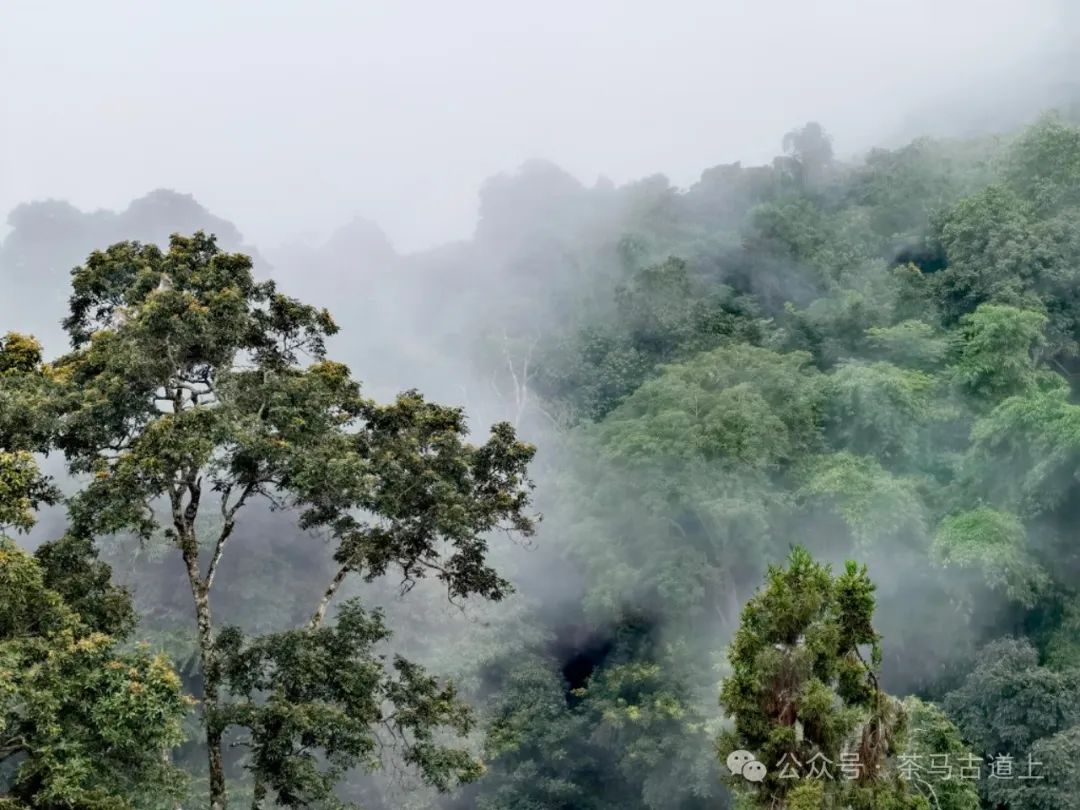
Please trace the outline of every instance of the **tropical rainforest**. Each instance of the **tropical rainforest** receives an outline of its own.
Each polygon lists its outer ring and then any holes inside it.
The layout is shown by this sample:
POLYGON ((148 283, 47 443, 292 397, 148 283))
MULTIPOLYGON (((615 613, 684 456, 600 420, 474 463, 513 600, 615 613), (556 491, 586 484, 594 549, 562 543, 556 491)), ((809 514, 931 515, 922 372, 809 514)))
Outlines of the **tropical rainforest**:
POLYGON ((536 810, 680 810, 778 808, 1077 810, 1080 803, 1080 204, 1080 127, 1066 110, 1011 132, 960 139, 925 138, 842 161, 816 122, 789 131, 771 165, 714 165, 686 190, 661 177, 587 187, 553 165, 535 161, 486 183, 472 240, 400 256, 373 223, 355 220, 322 245, 262 252, 190 197, 159 189, 120 212, 84 212, 63 201, 28 203, 12 212, 0 257, 0 807, 83 810, 195 807, 536 810))

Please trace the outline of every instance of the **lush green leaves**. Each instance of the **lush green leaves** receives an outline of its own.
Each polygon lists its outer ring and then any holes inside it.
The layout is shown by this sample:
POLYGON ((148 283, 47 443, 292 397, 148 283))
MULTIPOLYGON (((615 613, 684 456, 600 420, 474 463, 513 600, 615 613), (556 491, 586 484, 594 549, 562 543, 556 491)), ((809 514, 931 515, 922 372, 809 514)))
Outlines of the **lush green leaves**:
POLYGON ((441 579, 451 597, 502 598, 511 588, 487 561, 488 533, 500 529, 528 534, 533 530, 526 468, 535 451, 502 422, 483 445, 470 445, 463 411, 427 402, 413 391, 384 407, 364 398, 344 365, 325 359, 325 339, 338 330, 328 313, 279 294, 272 282, 254 282, 249 257, 221 252, 211 236, 172 237, 168 250, 125 242, 93 255, 73 273, 71 313, 65 322, 75 350, 56 363, 54 377, 65 393, 56 444, 64 450, 71 472, 91 475, 69 504, 74 531, 79 538, 133 530, 145 541, 161 537, 180 552, 195 603, 212 805, 223 808, 227 796, 222 740, 232 725, 250 733, 257 800, 271 793, 286 806, 334 805, 334 783, 354 764, 372 765, 375 728, 387 722, 396 737, 408 738, 403 758, 439 789, 476 775, 478 765, 463 751, 434 742, 436 729, 468 730, 468 717, 454 693, 402 658, 395 661, 396 678, 384 678, 370 647, 386 637, 378 618, 348 607, 332 626, 323 625, 330 602, 349 573, 361 572, 370 581, 396 567, 406 589, 426 575, 441 579), (312 607, 308 628, 249 640, 215 631, 210 597, 221 559, 248 502, 258 497, 297 510, 299 528, 324 530, 335 542, 336 573, 312 607), (392 715, 383 715, 383 700, 397 707, 392 715))
POLYGON ((379 613, 366 613, 355 600, 339 608, 332 625, 284 632, 247 640, 235 627, 224 630, 217 641, 223 676, 232 698, 216 717, 218 722, 248 729, 249 768, 262 785, 274 791, 277 801, 288 807, 339 807, 334 786, 354 766, 378 767, 384 749, 394 750, 403 762, 416 766, 429 782, 442 790, 457 782, 476 779, 482 766, 464 750, 440 743, 442 730, 465 734, 472 726, 471 715, 450 686, 443 686, 417 666, 397 656, 389 666, 375 649, 390 636, 379 613))
POLYGON ((815 561, 803 548, 792 549, 785 567, 770 566, 765 585, 747 604, 728 654, 733 673, 723 681, 720 703, 734 721, 734 730, 722 736, 718 745, 721 759, 735 749, 751 750, 769 770, 759 788, 749 788, 745 781, 733 776, 730 783, 737 792, 749 792, 755 806, 770 807, 782 801, 795 808, 813 800, 822 806, 824 793, 839 798, 848 790, 847 803, 860 807, 877 807, 890 800, 897 806, 920 806, 885 768, 902 721, 899 706, 879 688, 877 671, 881 660, 879 638, 871 622, 875 606, 874 589, 866 570, 849 561, 839 576, 815 561), (809 763, 815 756, 837 764, 843 751, 859 751, 862 772, 856 785, 814 779, 800 785, 782 777, 785 762, 809 763), (869 662, 861 650, 869 649, 869 662))
POLYGON ((1080 686, 1080 670, 1056 671, 1040 666, 1037 652, 1027 641, 1007 638, 992 643, 980 651, 975 667, 960 687, 946 696, 942 704, 955 719, 965 738, 979 751, 988 755, 1011 754, 1022 760, 1037 740, 1059 733, 1080 723, 1080 708, 1075 699, 1080 686))
POLYGON ((118 645, 130 625, 131 613, 125 594, 107 585, 107 574, 86 546, 61 544, 43 547, 36 560, 4 539, 0 544, 0 704, 4 710, 0 734, 0 760, 9 771, 6 790, 19 807, 125 808, 132 805, 151 806, 177 795, 184 782, 169 762, 168 750, 181 741, 180 720, 188 708, 178 678, 167 659, 142 647, 122 652, 118 645))

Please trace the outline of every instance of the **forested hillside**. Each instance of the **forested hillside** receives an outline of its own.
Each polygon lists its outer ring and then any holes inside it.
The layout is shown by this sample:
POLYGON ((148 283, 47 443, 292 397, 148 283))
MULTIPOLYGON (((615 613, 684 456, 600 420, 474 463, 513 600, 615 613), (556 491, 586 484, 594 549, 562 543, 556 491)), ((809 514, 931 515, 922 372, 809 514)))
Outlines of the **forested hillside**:
POLYGON ((472 240, 402 256, 371 222, 354 221, 321 246, 247 247, 235 228, 184 195, 156 191, 121 214, 85 213, 55 200, 16 209, 0 258, 0 525, 11 538, 0 549, 0 804, 36 808, 247 806, 557 810, 696 810, 715 807, 1072 810, 1080 807, 1080 342, 1080 126, 1053 113, 1018 131, 964 140, 923 139, 839 161, 826 131, 812 123, 784 135, 769 166, 715 165, 685 190, 660 177, 587 187, 553 165, 535 162, 486 183, 472 240), (732 770, 731 753, 750 750, 769 771, 760 782, 732 770), (831 777, 809 770, 827 759, 831 777))

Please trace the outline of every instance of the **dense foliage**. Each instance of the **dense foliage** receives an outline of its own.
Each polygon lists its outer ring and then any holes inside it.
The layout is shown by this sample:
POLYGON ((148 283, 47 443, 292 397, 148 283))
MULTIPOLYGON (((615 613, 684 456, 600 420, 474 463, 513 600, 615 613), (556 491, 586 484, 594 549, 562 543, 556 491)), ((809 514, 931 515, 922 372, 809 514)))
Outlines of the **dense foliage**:
MULTIPOLYGON (((588 188, 554 167, 536 162, 486 185, 472 242, 402 257, 365 223, 349 226, 322 248, 272 255, 274 277, 334 306, 335 315, 292 299, 198 228, 239 236, 183 198, 154 197, 187 233, 163 246, 160 222, 115 244, 117 218, 102 220, 99 244, 86 244, 90 221, 50 231, 24 206, 0 252, 3 278, 31 265, 71 288, 66 355, 15 332, 0 341, 0 525, 26 531, 38 515, 61 539, 30 555, 4 541, 0 695, 6 706, 0 782, 16 801, 33 806, 150 805, 186 790, 197 802, 503 810, 690 810, 719 806, 1073 810, 1080 805, 1080 551, 1074 539, 1080 488, 1080 127, 1051 114, 1018 133, 956 141, 922 139, 845 164, 815 123, 790 132, 772 165, 711 167, 686 191, 660 177, 588 188), (434 404, 412 390, 380 406, 331 355, 361 368, 375 390, 421 388, 497 423, 483 443, 473 443, 461 408, 434 404), (780 778, 779 760, 842 762, 856 752, 861 768, 850 778, 780 778), (761 783, 728 771, 727 755, 744 748, 769 769, 761 783), (535 547, 491 542, 534 532, 526 465, 545 519, 535 547), (43 452, 63 453, 67 474, 57 485, 38 470, 43 452), (110 585, 99 552, 135 587, 130 598, 110 585), (200 700, 179 738, 183 690, 200 700), (173 666, 144 648, 122 645, 138 637, 172 656, 173 666)), ((13 311, 11 327, 37 327, 13 311)))
POLYGON ((587 680, 558 712, 532 661, 501 676, 516 708, 495 702, 495 728, 513 719, 517 744, 499 748, 485 806, 695 808, 725 794, 716 775, 704 765, 715 717, 734 719, 734 729, 720 730, 721 754, 737 742, 771 764, 787 755, 837 759, 847 745, 878 765, 876 782, 748 782, 736 776, 729 785, 765 806, 950 806, 1073 807, 1070 767, 1050 772, 1050 759, 1064 762, 1076 720, 1052 695, 1076 697, 1078 557, 1072 535, 1078 494, 1072 426, 1078 331, 1075 174, 1080 156, 1080 129, 1050 115, 1016 136, 959 143, 918 141, 895 151, 875 150, 858 166, 835 162, 816 126, 791 133, 788 155, 763 168, 719 167, 683 194, 657 185, 619 190, 626 197, 648 195, 650 210, 610 245, 610 300, 593 292, 544 327, 532 360, 538 419, 559 426, 545 504, 565 556, 583 571, 582 619, 608 638, 587 680), (750 599, 765 566, 784 557, 794 543, 827 560, 861 559, 878 585, 875 627, 828 607, 845 589, 869 587, 850 567, 835 584, 805 555, 750 599), (906 761, 936 762, 950 752, 954 762, 976 757, 980 778, 923 784, 897 769, 906 761), (983 667, 1029 672, 1016 684, 987 689, 983 667), (781 633, 770 611, 796 610, 805 598, 814 608, 781 633), (1028 663, 1001 662, 1000 644, 1023 644, 1028 663), (992 718, 1026 732, 1003 737, 981 731, 992 718), (612 694, 609 683, 645 669, 653 673, 612 694), (1016 761, 1012 781, 998 778, 998 756, 1016 761), (560 741, 548 757, 531 748, 540 739, 560 741), (1041 762, 1040 779, 1019 780, 1029 762, 1041 762), (543 708, 522 728, 523 703, 543 708), (765 697, 780 675, 786 698, 765 697), (872 757, 866 743, 871 728, 881 737, 872 757), (722 681, 722 712, 708 697, 722 681), (794 569, 817 572, 787 583, 794 569), (1041 676, 1046 692, 1026 692, 1041 676), (557 791, 542 773, 560 774, 557 791))

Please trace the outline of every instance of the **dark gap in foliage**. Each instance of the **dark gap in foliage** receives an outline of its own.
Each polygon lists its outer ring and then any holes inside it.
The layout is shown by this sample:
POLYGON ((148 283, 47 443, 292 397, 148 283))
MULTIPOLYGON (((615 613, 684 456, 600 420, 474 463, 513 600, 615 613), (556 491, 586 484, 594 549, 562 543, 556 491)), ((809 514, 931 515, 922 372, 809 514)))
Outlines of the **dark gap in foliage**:
POLYGON ((565 662, 562 668, 562 673, 567 683, 568 689, 572 691, 586 686, 591 675, 607 659, 615 645, 610 639, 602 639, 579 652, 565 662))
POLYGON ((604 667, 612 664, 615 659, 623 660, 628 657, 635 661, 651 643, 656 624, 653 618, 643 614, 633 614, 625 617, 615 625, 604 627, 583 623, 564 626, 556 632, 556 640, 550 648, 551 654, 558 663, 564 682, 564 690, 568 706, 577 706, 583 698, 577 691, 588 687, 591 678, 604 667))
POLYGON ((907 245, 900 249, 893 260, 893 266, 902 266, 908 264, 914 264, 924 275, 944 270, 948 263, 947 257, 943 248, 939 245, 931 244, 924 242, 907 245))
POLYGON ((616 640, 611 630, 603 631, 583 625, 574 625, 559 632, 552 651, 559 662, 564 682, 564 691, 568 705, 575 705, 582 699, 574 692, 586 687, 593 673, 604 664, 614 650, 616 640))

